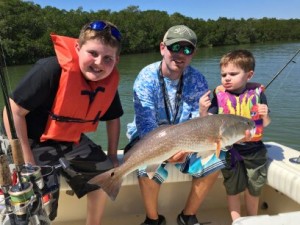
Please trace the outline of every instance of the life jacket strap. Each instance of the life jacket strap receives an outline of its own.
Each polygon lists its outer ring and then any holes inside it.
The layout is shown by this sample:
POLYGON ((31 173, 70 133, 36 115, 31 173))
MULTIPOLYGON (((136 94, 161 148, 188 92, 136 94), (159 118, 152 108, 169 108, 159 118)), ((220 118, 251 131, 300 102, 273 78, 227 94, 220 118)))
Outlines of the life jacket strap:
POLYGON ((91 91, 87 90, 82 90, 81 93, 83 95, 87 95, 89 96, 89 100, 91 104, 95 98, 96 94, 101 91, 101 92, 105 92, 105 88, 103 87, 99 87, 101 86, 97 87, 95 90, 91 91))
POLYGON ((101 111, 99 111, 96 115, 94 119, 92 120, 85 120, 78 118, 67 117, 58 115, 53 113, 54 112, 49 112, 49 114, 52 120, 54 120, 60 122, 64 122, 81 123, 85 123, 92 122, 94 124, 98 122, 96 121, 99 121, 101 113, 101 111))

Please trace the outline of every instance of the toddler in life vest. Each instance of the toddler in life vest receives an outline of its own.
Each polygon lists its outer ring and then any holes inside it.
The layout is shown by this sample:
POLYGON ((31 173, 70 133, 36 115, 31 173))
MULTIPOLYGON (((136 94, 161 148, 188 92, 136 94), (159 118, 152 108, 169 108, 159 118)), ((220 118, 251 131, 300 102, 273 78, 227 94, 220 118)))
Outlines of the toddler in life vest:
POLYGON ((257 215, 258 211, 259 196, 266 181, 267 172, 266 168, 267 160, 267 151, 262 141, 263 127, 268 126, 271 121, 266 97, 264 93, 264 88, 261 84, 248 82, 254 76, 255 60, 252 53, 246 50, 235 50, 224 55, 220 60, 221 78, 221 85, 215 88, 212 100, 209 99, 210 90, 200 99, 200 115, 205 116, 212 114, 232 114, 251 118, 256 123, 256 132, 250 140, 234 144, 227 154, 226 158, 227 162, 227 166, 221 170, 224 178, 224 183, 226 190, 229 210, 233 221, 241 216, 240 193, 244 192, 246 208, 246 212, 248 216, 257 215))

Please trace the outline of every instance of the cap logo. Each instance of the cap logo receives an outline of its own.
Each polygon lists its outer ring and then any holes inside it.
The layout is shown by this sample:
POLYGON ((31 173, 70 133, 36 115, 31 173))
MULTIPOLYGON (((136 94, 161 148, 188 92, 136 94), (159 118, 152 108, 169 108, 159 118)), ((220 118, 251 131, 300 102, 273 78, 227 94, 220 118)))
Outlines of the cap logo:
POLYGON ((176 28, 174 31, 174 33, 179 34, 182 36, 183 35, 186 33, 188 33, 189 36, 192 36, 191 32, 186 28, 184 27, 178 27, 180 28, 176 28))

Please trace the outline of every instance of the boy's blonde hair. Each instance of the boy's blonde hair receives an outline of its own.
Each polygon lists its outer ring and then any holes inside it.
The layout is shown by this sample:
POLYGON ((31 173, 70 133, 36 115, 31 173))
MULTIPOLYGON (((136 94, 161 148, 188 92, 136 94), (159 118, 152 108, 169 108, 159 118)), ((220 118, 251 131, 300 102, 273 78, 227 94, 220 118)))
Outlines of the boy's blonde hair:
POLYGON ((234 50, 226 54, 221 58, 220 63, 220 67, 228 65, 228 63, 232 63, 237 66, 244 70, 245 72, 254 71, 255 67, 255 59, 253 55, 250 51, 241 49, 239 50, 234 50))
POLYGON ((93 22, 85 24, 82 28, 80 32, 78 42, 80 47, 85 44, 88 40, 92 40, 96 39, 101 41, 103 44, 108 45, 112 47, 117 47, 118 51, 117 50, 117 54, 120 54, 121 50, 121 41, 116 38, 111 32, 111 28, 113 27, 117 29, 117 27, 113 24, 112 23, 107 21, 102 21, 108 26, 101 30, 95 30, 90 27, 90 26, 93 22))

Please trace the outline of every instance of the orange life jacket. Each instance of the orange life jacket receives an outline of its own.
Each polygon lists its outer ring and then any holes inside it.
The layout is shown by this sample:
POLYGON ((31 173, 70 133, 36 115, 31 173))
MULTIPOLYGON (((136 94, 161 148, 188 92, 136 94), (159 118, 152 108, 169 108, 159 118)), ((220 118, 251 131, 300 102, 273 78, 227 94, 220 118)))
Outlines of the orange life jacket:
POLYGON ((96 131, 100 116, 103 116, 110 106, 116 93, 119 82, 119 74, 116 68, 114 68, 111 74, 105 79, 94 82, 87 82, 83 76, 79 67, 78 56, 75 47, 77 39, 51 34, 51 36, 59 63, 62 69, 58 90, 52 106, 52 110, 49 114, 49 116, 45 130, 40 139, 41 141, 52 140, 72 142, 78 142, 82 133, 87 132, 96 131))
POLYGON ((218 114, 232 114, 242 116, 251 119, 255 122, 256 126, 256 134, 252 137, 251 141, 258 141, 262 139, 263 131, 263 122, 258 114, 257 103, 260 103, 260 95, 264 90, 264 86, 260 84, 256 83, 247 83, 245 92, 237 96, 226 91, 222 85, 218 86, 215 90, 215 93, 217 97, 218 103, 218 114))

